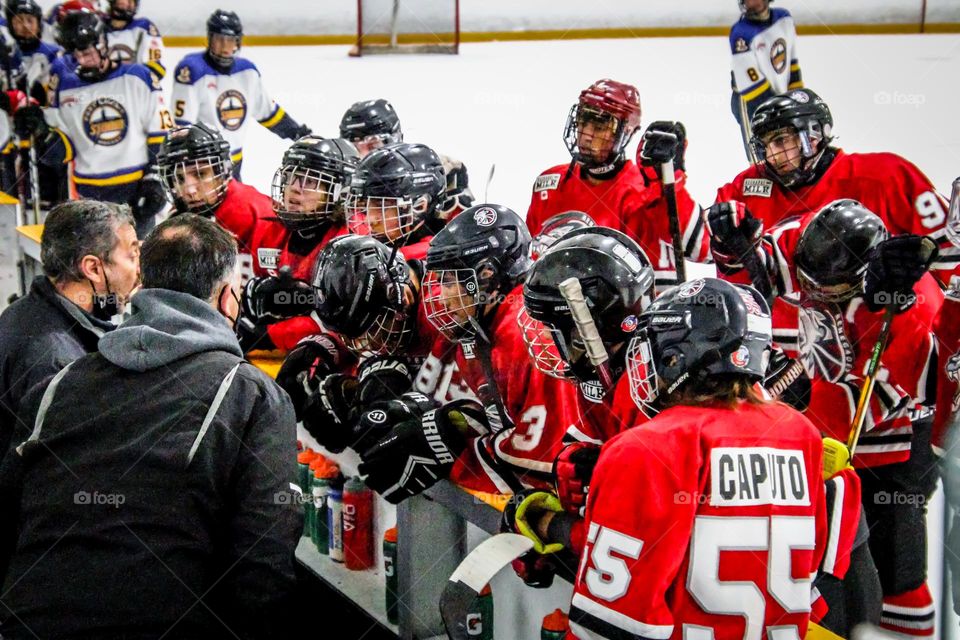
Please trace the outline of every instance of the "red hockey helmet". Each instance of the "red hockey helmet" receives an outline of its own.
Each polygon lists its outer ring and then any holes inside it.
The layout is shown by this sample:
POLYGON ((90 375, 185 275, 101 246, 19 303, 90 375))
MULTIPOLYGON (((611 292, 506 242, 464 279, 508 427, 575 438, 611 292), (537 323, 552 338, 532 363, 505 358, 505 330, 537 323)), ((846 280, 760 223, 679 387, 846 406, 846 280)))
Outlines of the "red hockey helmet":
POLYGON ((574 160, 588 167, 598 167, 614 163, 623 157, 624 149, 640 126, 641 112, 639 93, 636 87, 609 79, 601 79, 582 91, 577 104, 572 107, 567 120, 564 137, 566 145, 574 160))

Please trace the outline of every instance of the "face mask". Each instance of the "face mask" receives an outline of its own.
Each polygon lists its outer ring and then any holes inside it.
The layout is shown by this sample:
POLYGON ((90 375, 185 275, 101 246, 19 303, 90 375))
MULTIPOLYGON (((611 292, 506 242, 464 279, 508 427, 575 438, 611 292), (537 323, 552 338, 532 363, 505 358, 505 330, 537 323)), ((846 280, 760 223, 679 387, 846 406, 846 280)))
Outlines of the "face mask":
POLYGON ((106 287, 106 292, 103 294, 98 294, 93 282, 88 280, 91 286, 92 294, 92 309, 91 314, 99 320, 106 321, 112 321, 113 317, 121 313, 122 309, 120 303, 119 296, 111 290, 104 263, 100 261, 104 268, 103 270, 106 287))
POLYGON ((218 298, 218 306, 220 307, 220 311, 227 319, 231 321, 231 327, 234 333, 236 334, 241 315, 240 311, 241 307, 241 300, 234 290, 230 285, 225 285, 223 289, 222 289, 218 298), (223 310, 222 300, 224 293, 228 290, 235 301, 237 306, 237 310, 235 316, 231 319, 223 310))

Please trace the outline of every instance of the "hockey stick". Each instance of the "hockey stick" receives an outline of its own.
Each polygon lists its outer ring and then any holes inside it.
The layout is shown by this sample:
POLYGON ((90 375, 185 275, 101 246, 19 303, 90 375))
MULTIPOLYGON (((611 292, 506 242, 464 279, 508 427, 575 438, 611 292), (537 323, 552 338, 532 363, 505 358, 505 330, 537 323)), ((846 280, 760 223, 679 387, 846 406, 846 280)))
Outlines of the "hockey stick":
POLYGON ((583 341, 587 355, 591 363, 596 370, 601 383, 606 391, 611 390, 614 385, 608 362, 609 358, 585 300, 580 282, 577 278, 571 277, 559 284, 559 290, 569 307, 571 315, 583 341))
POLYGON ((41 220, 40 205, 40 189, 38 160, 36 150, 35 136, 31 134, 29 141, 28 154, 29 188, 33 201, 33 217, 32 224, 40 224, 41 220))
POLYGON ((451 576, 442 593, 439 604, 441 617, 450 640, 470 640, 472 636, 467 615, 480 592, 494 577, 502 569, 534 547, 533 541, 522 535, 510 533, 502 533, 489 538, 476 547, 460 564, 451 576))
MULTIPOLYGON (((847 445, 849 452, 850 459, 853 458, 863 426, 875 383, 881 357, 887 345, 892 324, 895 313, 895 301, 886 306, 879 335, 871 353, 871 357, 868 363, 865 380, 860 394, 847 445)), ((929 261, 937 247, 931 239, 924 237, 922 243, 923 257, 929 261)))
MULTIPOLYGON (((666 199, 669 225, 672 241, 677 279, 677 285, 686 281, 684 250, 677 203, 675 180, 675 173, 673 159, 669 159, 661 165, 663 190, 666 199)), ((670 135, 675 139, 672 133, 663 135, 670 135)))
POLYGON ((484 203, 489 203, 489 199, 488 196, 490 183, 491 183, 494 176, 496 166, 494 162, 491 166, 486 182, 484 190, 484 203))

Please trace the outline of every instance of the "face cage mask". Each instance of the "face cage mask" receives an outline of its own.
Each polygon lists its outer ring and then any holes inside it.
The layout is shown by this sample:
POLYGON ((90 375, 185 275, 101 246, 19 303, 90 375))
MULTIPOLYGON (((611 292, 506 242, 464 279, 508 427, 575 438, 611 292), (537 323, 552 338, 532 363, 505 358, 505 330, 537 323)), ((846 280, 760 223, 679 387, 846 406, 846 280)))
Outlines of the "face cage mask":
POLYGON ((450 340, 454 342, 471 338, 477 333, 474 323, 484 297, 480 290, 477 274, 474 269, 452 269, 444 270, 428 271, 423 284, 423 301, 428 321, 441 333, 450 340))
POLYGON ((224 200, 229 180, 231 168, 230 164, 215 156, 208 156, 200 159, 179 162, 172 165, 161 165, 159 169, 161 178, 167 186, 174 198, 184 205, 189 212, 201 215, 212 215, 224 200), (203 194, 214 193, 216 197, 212 205, 203 194), (189 172, 194 178, 194 184, 189 186, 185 180, 189 172), (201 177, 207 168, 213 169, 211 175, 205 178, 201 177))
POLYGON ((332 174, 296 165, 284 165, 275 172, 271 186, 273 209, 279 219, 283 222, 295 224, 302 229, 314 228, 335 217, 344 191, 342 183, 332 174), (292 202, 295 198, 298 202, 292 202))
POLYGON ((367 235, 390 245, 406 238, 420 227, 428 205, 427 198, 422 196, 415 202, 405 198, 364 196, 350 192, 346 197, 345 208, 348 228, 351 233, 359 235, 367 235))
POLYGON ((945 230, 948 238, 954 246, 960 248, 960 177, 953 182, 951 197, 945 230))
POLYGON ((523 341, 536 368, 543 373, 554 378, 567 379, 569 370, 569 365, 561 356, 552 332, 545 324, 531 317, 524 306, 518 313, 517 319, 523 341))
MULTIPOLYGON (((797 130, 792 127, 787 128, 795 131, 799 142, 800 154, 800 164, 798 168, 782 174, 776 169, 772 162, 767 159, 767 144, 758 136, 754 136, 752 142, 757 160, 757 164, 762 165, 769 174, 778 182, 786 188, 805 183, 813 176, 819 161, 828 146, 822 134, 814 130, 812 124, 808 130, 797 130), (814 150, 814 143, 819 142, 818 149, 814 150)), ((781 153, 787 153, 796 147, 781 151, 781 153)), ((770 137, 771 141, 778 136, 770 137)))
POLYGON ((356 149, 361 159, 375 150, 388 145, 402 142, 402 136, 399 134, 384 133, 382 134, 374 134, 355 139, 350 140, 356 149))
POLYGON ((354 338, 342 336, 347 347, 357 355, 361 357, 371 357, 381 355, 390 356, 406 352, 409 344, 415 333, 416 318, 413 310, 405 312, 394 309, 387 309, 377 315, 372 324, 362 335, 354 338))
POLYGON ((635 404, 647 417, 652 418, 660 411, 656 403, 659 396, 659 392, 656 369, 652 354, 652 348, 646 331, 642 330, 628 344, 626 357, 628 378, 631 397, 635 404))
POLYGON ((614 163, 623 153, 628 141, 624 131, 625 127, 624 121, 611 114, 581 103, 577 103, 570 109, 564 133, 564 142, 573 159, 588 168, 595 168, 614 163), (597 160, 590 155, 582 153, 580 147, 580 132, 585 124, 594 124, 595 128, 601 128, 606 129, 591 137, 600 137, 609 135, 610 141, 610 148, 604 159, 597 160))
POLYGON ((227 69, 231 68, 236 58, 240 51, 242 42, 240 36, 232 36, 216 33, 208 33, 207 55, 222 68, 227 69), (225 56, 214 53, 211 45, 214 38, 233 38, 236 43, 236 48, 231 56, 225 56))
POLYGON ((867 266, 865 265, 857 271, 857 279, 855 283, 842 283, 834 285, 824 285, 820 284, 808 274, 798 267, 797 272, 798 283, 805 297, 813 301, 830 304, 841 304, 864 292, 864 282, 867 266))

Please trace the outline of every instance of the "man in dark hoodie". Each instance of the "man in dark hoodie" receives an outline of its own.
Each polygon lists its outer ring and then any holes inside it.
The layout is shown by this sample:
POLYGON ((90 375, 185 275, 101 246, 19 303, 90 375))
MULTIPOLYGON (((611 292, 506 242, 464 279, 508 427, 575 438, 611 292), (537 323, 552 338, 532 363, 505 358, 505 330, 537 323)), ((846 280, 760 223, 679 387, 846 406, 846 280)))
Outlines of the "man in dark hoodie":
POLYGON ((26 439, 31 427, 15 422, 20 400, 31 387, 55 374, 72 361, 95 350, 99 338, 115 326, 109 320, 123 307, 139 280, 139 258, 140 248, 129 207, 90 200, 66 202, 54 208, 47 217, 41 244, 41 255, 44 273, 31 283, 29 292, 0 314, 0 461, 12 438, 26 439))
POLYGON ((13 443, 0 474, 2 496, 19 498, 19 514, 12 540, 0 539, 0 575, 4 575, 2 551, 12 552, 0 592, 0 635, 6 638, 280 638, 295 584, 294 551, 303 524, 289 489, 295 473, 296 431, 293 407, 287 395, 268 377, 244 360, 232 327, 237 314, 236 244, 232 237, 213 222, 189 213, 160 224, 142 245, 143 289, 132 297, 133 316, 99 341, 99 352, 78 359, 46 384, 33 389, 22 404, 21 418, 34 429, 27 440, 13 443))

